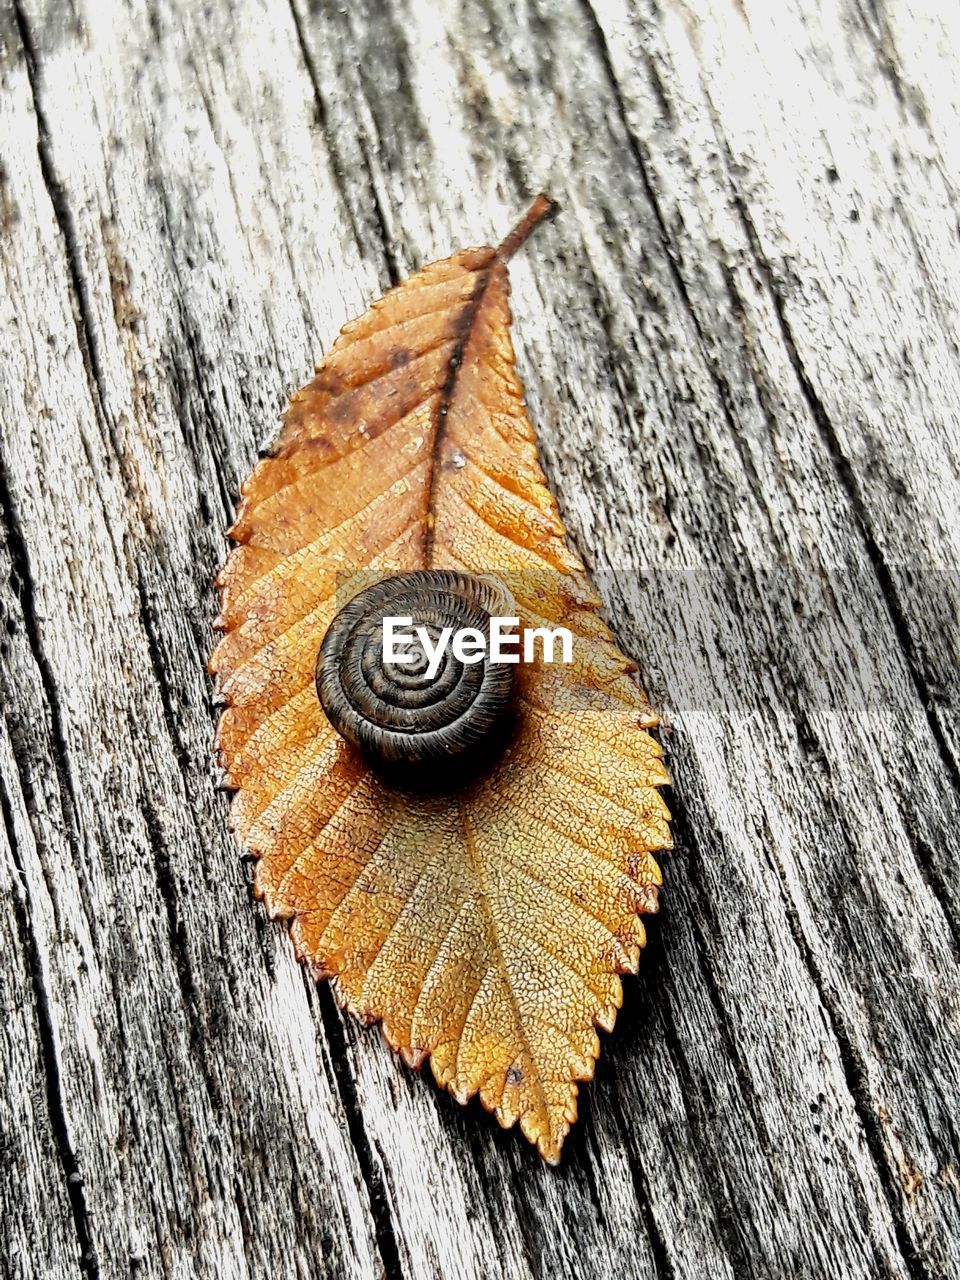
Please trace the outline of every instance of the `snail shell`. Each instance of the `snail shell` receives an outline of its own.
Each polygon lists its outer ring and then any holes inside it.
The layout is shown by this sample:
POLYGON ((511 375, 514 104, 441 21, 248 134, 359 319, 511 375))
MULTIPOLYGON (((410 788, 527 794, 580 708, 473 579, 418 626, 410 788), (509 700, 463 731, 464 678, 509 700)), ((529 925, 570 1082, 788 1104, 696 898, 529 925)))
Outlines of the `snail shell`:
POLYGON ((324 637, 317 662, 316 685, 322 708, 335 729, 375 762, 390 765, 412 765, 442 761, 490 742, 509 708, 514 666, 490 661, 488 651, 479 662, 460 662, 448 642, 437 670, 430 679, 426 653, 415 641, 406 651, 414 656, 414 662, 388 663, 384 661, 383 624, 384 617, 411 617, 412 627, 425 626, 435 646, 443 627, 475 628, 489 638, 491 616, 508 616, 514 607, 511 595, 496 579, 448 570, 418 570, 380 580, 359 593, 334 617, 324 637))

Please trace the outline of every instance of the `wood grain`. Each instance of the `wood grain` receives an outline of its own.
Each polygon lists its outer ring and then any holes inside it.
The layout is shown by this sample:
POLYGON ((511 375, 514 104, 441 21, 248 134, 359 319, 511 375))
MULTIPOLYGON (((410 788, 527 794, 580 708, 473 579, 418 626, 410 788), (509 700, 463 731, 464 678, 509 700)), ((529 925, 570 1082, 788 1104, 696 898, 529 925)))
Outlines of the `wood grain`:
POLYGON ((939 1277, 960 1266, 960 1140, 957 658, 960 353, 957 231, 960 13, 914 0, 728 0, 328 3, 208 0, 14 0, 0 11, 0 430, 0 641, 3 919, 0 1234, 4 1274, 16 1277, 510 1276, 939 1277), (517 347, 547 471, 576 546, 593 570, 615 633, 666 712, 679 845, 665 864, 665 908, 558 1171, 403 1068, 299 972, 282 929, 265 923, 229 841, 210 766, 212 581, 240 482, 284 403, 345 320, 420 263, 498 235, 541 187, 566 211, 512 271, 517 347))

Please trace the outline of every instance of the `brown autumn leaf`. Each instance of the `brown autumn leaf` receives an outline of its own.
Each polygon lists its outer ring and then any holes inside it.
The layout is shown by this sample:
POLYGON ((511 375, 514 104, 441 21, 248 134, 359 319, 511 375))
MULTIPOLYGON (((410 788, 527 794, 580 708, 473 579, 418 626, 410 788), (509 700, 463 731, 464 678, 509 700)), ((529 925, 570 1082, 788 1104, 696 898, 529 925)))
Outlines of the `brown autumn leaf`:
POLYGON ((577 1082, 591 1078, 600 1048, 596 1028, 611 1029, 621 1002, 620 973, 636 971, 645 936, 640 914, 656 911, 660 874, 651 852, 669 847, 668 811, 656 789, 668 781, 658 743, 647 731, 658 723, 598 614, 599 600, 571 550, 541 468, 513 363, 507 260, 552 206, 542 195, 500 248, 468 249, 419 271, 346 326, 313 380, 293 396, 275 447, 248 477, 231 537, 238 543, 220 574, 222 637, 211 659, 225 703, 217 743, 233 799, 232 824, 240 844, 259 858, 254 885, 272 917, 289 918, 297 952, 322 977, 332 977, 337 1000, 365 1021, 381 1020, 387 1042, 414 1066, 429 1058, 437 1081, 463 1103, 475 1094, 505 1127, 515 1122, 552 1164, 576 1115, 577 1082), (387 782, 328 723, 318 701, 313 675, 321 640, 342 601, 374 578, 416 568, 450 568, 508 580, 523 625, 566 625, 575 635, 574 662, 517 667, 515 726, 508 747, 485 773, 447 792, 419 792, 387 782))

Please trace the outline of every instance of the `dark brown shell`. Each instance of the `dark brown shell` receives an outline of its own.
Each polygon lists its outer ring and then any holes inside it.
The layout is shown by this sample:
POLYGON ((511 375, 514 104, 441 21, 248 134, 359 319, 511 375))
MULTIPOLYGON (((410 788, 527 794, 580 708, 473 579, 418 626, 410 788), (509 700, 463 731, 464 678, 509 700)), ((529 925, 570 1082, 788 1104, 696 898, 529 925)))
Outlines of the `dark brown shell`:
POLYGON ((341 735, 361 749, 370 760, 389 766, 408 766, 444 761, 479 748, 494 736, 510 704, 514 666, 490 661, 488 654, 473 664, 460 661, 448 643, 438 670, 430 679, 422 650, 414 662, 399 665, 383 661, 383 618, 411 617, 413 626, 425 626, 435 644, 443 627, 474 628, 489 637, 491 616, 509 616, 513 605, 508 593, 495 579, 448 570, 419 570, 382 579, 354 596, 334 618, 324 637, 316 667, 317 691, 326 716, 341 735))

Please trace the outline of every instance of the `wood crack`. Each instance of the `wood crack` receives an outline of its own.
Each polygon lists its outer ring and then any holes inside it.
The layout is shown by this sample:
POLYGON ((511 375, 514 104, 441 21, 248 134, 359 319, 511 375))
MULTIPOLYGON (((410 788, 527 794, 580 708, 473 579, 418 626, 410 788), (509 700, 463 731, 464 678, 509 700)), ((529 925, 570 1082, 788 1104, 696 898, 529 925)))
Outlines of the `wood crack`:
MULTIPOLYGON (((781 287, 763 253, 756 230, 743 201, 735 195, 735 203, 749 240, 754 258, 763 269, 785 349, 805 402, 849 502, 892 629, 946 775, 956 794, 960 797, 960 763, 956 759, 936 709, 937 703, 926 682, 907 614, 901 603, 894 579, 881 548, 850 460, 843 451, 837 431, 803 363, 787 315, 781 287)), ((942 912, 956 948, 960 932, 960 924, 946 882, 930 857, 923 853, 916 842, 912 842, 914 858, 923 879, 942 912)))
POLYGON ((321 983, 316 988, 316 997, 324 1033, 329 1043, 334 1076, 342 1106, 346 1117, 350 1140, 356 1156, 367 1192, 377 1248, 384 1267, 384 1280, 403 1280, 406 1274, 401 1259, 388 1190, 381 1164, 375 1157, 373 1145, 367 1132, 350 1062, 343 1016, 337 1007, 329 983, 321 983))
MULTIPOLYGON (((38 57, 21 0, 12 0, 14 14, 23 51, 37 128, 37 151, 41 176, 50 201, 59 235, 63 245, 72 314, 93 413, 107 434, 122 474, 128 495, 137 491, 124 470, 123 453, 106 410, 105 380, 99 358, 95 324, 72 212, 63 185, 56 175, 53 155, 51 130, 43 102, 38 57)), ((120 545, 113 544, 118 563, 122 564, 124 559, 120 545)), ((82 445, 90 462, 88 446, 85 439, 82 445)), ((97 467, 91 464, 91 474, 97 476, 97 467)))
MULTIPOLYGON (((660 202, 650 177, 649 167, 637 138, 629 122, 628 111, 611 58, 604 31, 589 0, 578 0, 587 22, 614 101, 628 149, 657 225, 660 243, 673 285, 692 326, 703 367, 712 384, 721 411, 729 428, 730 438, 737 450, 738 456, 754 492, 760 494, 762 490, 753 460, 743 445, 733 410, 730 388, 709 351, 706 334, 678 262, 674 245, 660 202)), ((771 539, 775 546, 779 540, 778 533, 768 510, 764 507, 771 539)), ((704 473, 709 474, 712 469, 701 451, 704 473)), ((698 452, 702 448, 697 440, 698 452)))
POLYGON ((99 1280, 101 1272, 98 1253, 93 1238, 90 1213, 78 1157, 71 1137, 67 1104, 63 1084, 55 1020, 47 987, 41 946, 34 927, 28 876, 19 849, 9 796, 0 778, 0 812, 20 889, 13 896, 13 908, 23 954, 29 968, 34 997, 36 1022, 41 1051, 47 1112, 55 1145, 59 1156, 79 1251, 79 1271, 84 1280, 99 1280))
POLYGON ((826 984, 810 945, 806 938, 796 909, 778 877, 787 921, 797 949, 814 986, 835 1040, 841 1066, 890 1214, 898 1246, 912 1280, 930 1280, 933 1275, 921 1257, 905 1220, 901 1188, 892 1169, 888 1151, 870 1092, 867 1069, 844 1022, 836 1001, 828 995, 826 984))
MULTIPOLYGON (((353 208, 353 193, 346 177, 347 170, 336 137, 336 132, 330 125, 329 113, 321 87, 321 82, 306 37, 296 0, 289 0, 291 16, 302 60, 311 85, 319 123, 330 158, 330 169, 349 219, 356 244, 362 255, 365 245, 353 208)), ((372 167, 366 145, 358 129, 357 145, 364 162, 367 189, 373 210, 375 224, 390 286, 395 286, 403 280, 403 274, 394 251, 381 198, 374 179, 372 167)))

